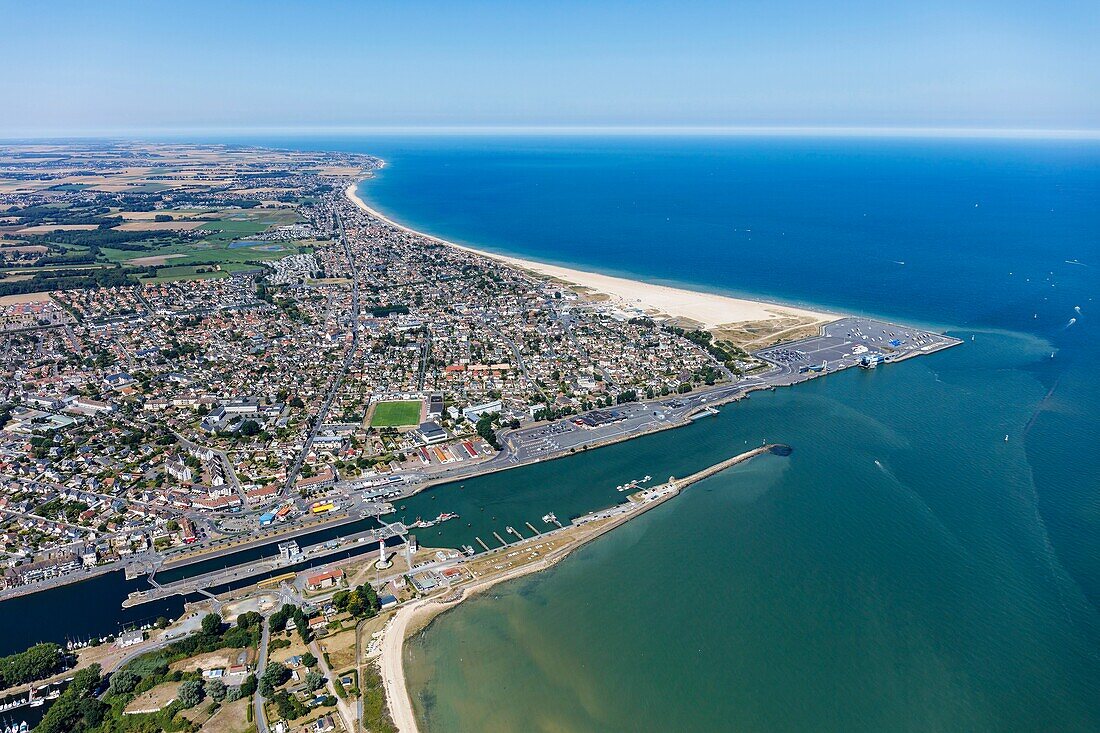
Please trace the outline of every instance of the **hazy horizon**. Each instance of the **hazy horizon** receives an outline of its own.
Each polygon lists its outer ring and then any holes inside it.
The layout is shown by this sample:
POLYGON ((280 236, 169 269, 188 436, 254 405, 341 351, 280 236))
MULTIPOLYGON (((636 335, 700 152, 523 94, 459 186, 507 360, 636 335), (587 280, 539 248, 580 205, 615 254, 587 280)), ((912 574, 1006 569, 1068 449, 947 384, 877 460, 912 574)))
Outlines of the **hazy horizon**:
POLYGON ((615 0, 603 3, 517 4, 498 2, 392 4, 190 3, 182 6, 128 2, 85 4, 69 0, 45 5, 19 4, 8 8, 0 138, 188 130, 386 128, 418 129, 615 128, 867 129, 1100 130, 1100 4, 1072 2, 1049 6, 1020 2, 853 3, 837 9, 799 0, 760 5, 699 2, 639 6, 615 0))
POLYGON ((160 140, 203 139, 212 136, 294 135, 305 137, 340 135, 355 136, 417 137, 446 136, 624 136, 651 137, 674 136, 832 138, 888 138, 941 139, 1100 140, 1100 127, 1071 129, 1047 128, 932 127, 780 126, 558 126, 539 125, 518 126, 373 126, 335 126, 295 127, 265 126, 169 128, 130 128, 78 130, 0 132, 0 142, 39 141, 136 139, 160 140))

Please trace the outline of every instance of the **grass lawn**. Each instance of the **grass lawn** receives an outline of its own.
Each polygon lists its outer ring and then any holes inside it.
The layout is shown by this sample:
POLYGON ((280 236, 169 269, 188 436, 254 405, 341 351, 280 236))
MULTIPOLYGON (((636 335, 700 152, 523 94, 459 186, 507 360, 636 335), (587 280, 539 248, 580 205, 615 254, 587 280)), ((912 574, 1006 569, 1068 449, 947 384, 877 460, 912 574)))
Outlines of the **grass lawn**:
POLYGON ((130 713, 145 713, 158 711, 169 705, 175 699, 181 684, 180 682, 164 682, 137 696, 126 707, 126 711, 130 713))
POLYGON ((185 280, 218 279, 229 277, 230 273, 246 270, 254 269, 254 265, 230 262, 220 264, 221 269, 209 272, 214 267, 208 265, 200 266, 178 265, 158 267, 156 277, 141 277, 142 282, 163 282, 185 280), (205 272, 197 272, 201 269, 205 272))
POLYGON ((410 426, 419 424, 422 403, 418 401, 394 401, 376 403, 370 425, 374 427, 391 427, 410 426))
POLYGON ((258 208, 246 210, 231 210, 222 212, 219 218, 201 225, 200 230, 221 230, 206 238, 206 241, 217 242, 226 242, 255 235, 266 230, 272 226, 291 224, 298 221, 297 213, 290 209, 273 209, 258 208))
POLYGON ((325 638, 320 644, 321 649, 328 654, 329 664, 335 669, 342 669, 355 663, 356 636, 355 631, 355 620, 350 620, 346 629, 325 638))
POLYGON ((251 703, 251 697, 230 703, 223 704, 217 712, 203 724, 202 730, 212 733, 245 733, 256 730, 255 725, 248 722, 248 707, 251 703))

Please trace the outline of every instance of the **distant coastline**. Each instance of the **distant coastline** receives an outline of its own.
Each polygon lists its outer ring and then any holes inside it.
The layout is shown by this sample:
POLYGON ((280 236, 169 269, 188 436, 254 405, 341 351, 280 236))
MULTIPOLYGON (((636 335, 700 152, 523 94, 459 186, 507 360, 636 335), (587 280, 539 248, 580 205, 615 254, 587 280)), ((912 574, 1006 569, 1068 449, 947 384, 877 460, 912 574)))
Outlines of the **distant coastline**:
POLYGON ((712 330, 735 324, 792 319, 799 324, 790 330, 818 327, 841 318, 842 314, 801 308, 760 300, 744 299, 641 281, 559 266, 491 252, 455 243, 411 228, 396 221, 366 203, 358 194, 357 188, 364 179, 358 179, 344 190, 347 198, 365 212, 401 230, 430 239, 446 246, 477 254, 607 298, 624 309, 642 309, 649 315, 675 318, 682 326, 712 330))

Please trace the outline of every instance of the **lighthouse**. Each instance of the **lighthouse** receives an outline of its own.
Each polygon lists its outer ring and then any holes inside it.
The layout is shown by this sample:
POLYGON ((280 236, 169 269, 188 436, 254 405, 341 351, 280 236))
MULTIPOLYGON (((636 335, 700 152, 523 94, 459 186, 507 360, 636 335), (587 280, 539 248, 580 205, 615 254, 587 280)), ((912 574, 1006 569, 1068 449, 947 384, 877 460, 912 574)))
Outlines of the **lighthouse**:
POLYGON ((375 568, 380 570, 389 568, 393 564, 387 560, 385 549, 385 544, 384 539, 380 538, 379 543, 379 557, 375 564, 375 568))

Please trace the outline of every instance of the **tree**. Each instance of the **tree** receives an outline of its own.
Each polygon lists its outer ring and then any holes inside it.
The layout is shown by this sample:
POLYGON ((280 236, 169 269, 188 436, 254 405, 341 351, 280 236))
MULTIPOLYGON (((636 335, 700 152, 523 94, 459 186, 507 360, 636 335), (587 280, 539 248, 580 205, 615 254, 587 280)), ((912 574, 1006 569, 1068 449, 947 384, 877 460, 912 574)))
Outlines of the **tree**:
POLYGON ((290 695, 285 691, 280 691, 272 697, 279 716, 289 720, 293 720, 308 714, 309 710, 295 697, 290 695))
POLYGON ((242 629, 247 629, 260 626, 262 623, 263 619, 262 615, 254 611, 251 611, 240 614, 237 618, 236 623, 242 629))
POLYGON ((162 630, 168 627, 169 621, 165 616, 161 616, 156 619, 155 624, 157 628, 162 630))
POLYGON ((494 421, 499 417, 498 413, 486 413, 480 416, 476 424, 476 432, 490 445, 495 449, 500 449, 492 426, 494 421))
POLYGON ((305 681, 307 688, 311 691, 319 690, 325 683, 325 677, 315 670, 311 670, 306 674, 305 681))
POLYGON ((94 693, 101 681, 99 664, 92 665, 75 673, 71 683, 49 709, 35 728, 36 733, 78 733, 98 726, 102 719, 107 706, 96 699, 94 693))
POLYGON ((356 589, 349 594, 345 603, 345 610, 353 616, 361 616, 365 614, 368 607, 366 602, 361 593, 356 589))
POLYGON ((177 699, 184 708, 191 708, 201 703, 204 697, 204 693, 203 684, 197 680, 187 680, 181 683, 177 693, 177 699))
POLYGON ((141 677, 133 671, 127 668, 118 671, 111 676, 108 690, 108 694, 118 696, 127 694, 133 691, 141 681, 141 677))
POLYGON ((242 424, 239 430, 240 434, 247 437, 258 435, 261 431, 259 424, 254 420, 245 420, 242 424))
POLYGON ((61 671, 63 664, 63 657, 60 647, 53 643, 41 643, 33 646, 22 652, 0 658, 0 687, 9 687, 41 679, 61 671))
POLYGON ((264 697, 271 697, 276 687, 286 681, 290 676, 290 672, 282 664, 271 662, 266 667, 259 681, 258 689, 264 697))
POLYGON ((209 697, 216 702, 220 702, 226 698, 227 694, 227 687, 221 680, 215 679, 211 679, 206 682, 203 687, 205 695, 209 697))
POLYGON ((318 661, 316 657, 310 652, 306 652, 301 658, 301 662, 307 667, 311 668, 317 665, 318 661))
POLYGON ((254 695, 257 689, 257 679, 254 674, 250 674, 245 679, 240 686, 239 690, 242 697, 254 695))
POLYGON ((216 613, 209 613, 203 617, 201 624, 202 633, 210 636, 214 636, 220 634, 222 622, 221 616, 216 613))

